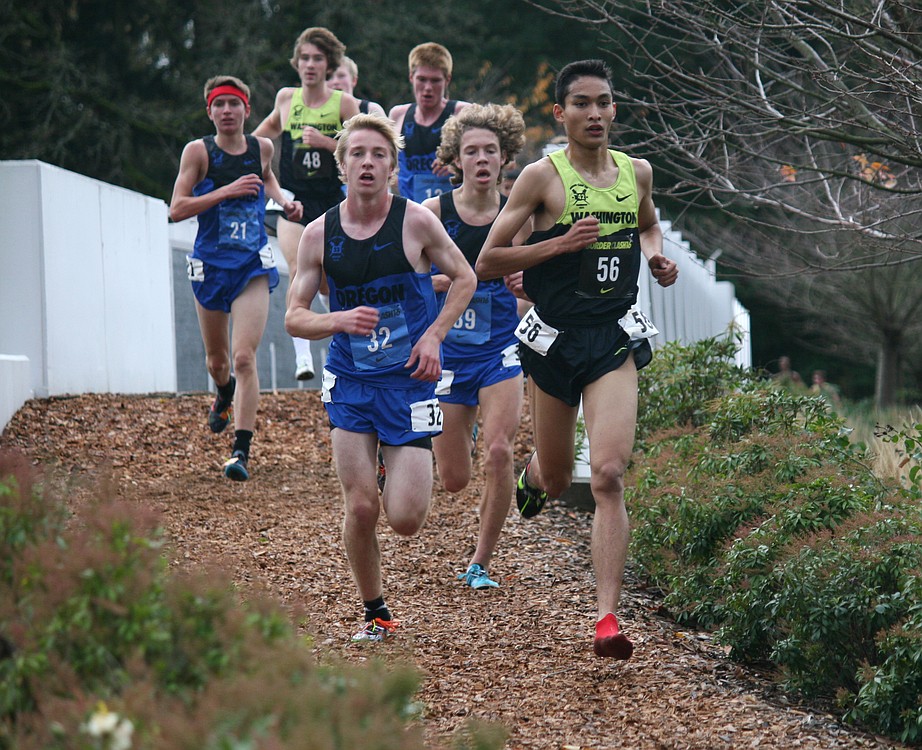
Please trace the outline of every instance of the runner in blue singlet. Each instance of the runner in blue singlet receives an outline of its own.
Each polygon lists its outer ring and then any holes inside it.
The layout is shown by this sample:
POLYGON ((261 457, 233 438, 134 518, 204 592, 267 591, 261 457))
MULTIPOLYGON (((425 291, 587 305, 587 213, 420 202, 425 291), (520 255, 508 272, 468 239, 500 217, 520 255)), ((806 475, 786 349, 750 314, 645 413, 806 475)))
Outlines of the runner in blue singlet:
POLYGON ((216 127, 216 135, 192 141, 184 148, 170 206, 170 218, 177 222, 197 215, 198 230, 192 254, 187 261, 194 294, 208 370, 219 390, 207 417, 210 430, 221 433, 230 421, 230 411, 234 405, 235 438, 230 459, 223 465, 226 477, 241 481, 249 478, 248 459, 255 423, 259 393, 256 352, 267 321, 270 292, 280 280, 264 227, 266 194, 281 205, 290 221, 300 220, 302 204, 285 198, 271 170, 273 148, 271 140, 243 134, 244 124, 250 112, 248 86, 230 75, 210 79, 205 86, 206 112, 216 127), (233 323, 233 342, 228 337, 229 317, 233 323), (230 368, 233 350, 233 376, 230 368))
MULTIPOLYGON (((468 307, 455 323, 443 344, 443 372, 437 391, 443 413, 443 432, 433 443, 440 479, 447 490, 458 493, 470 483, 472 468, 472 430, 476 424, 479 406, 482 423, 485 481, 480 503, 478 542, 465 572, 457 576, 474 589, 494 588, 500 584, 489 577, 487 570, 511 504, 514 483, 513 464, 514 438, 520 422, 523 386, 515 329, 518 324, 517 301, 501 278, 481 280, 468 307)), ((514 158, 524 144, 524 120, 513 106, 471 104, 445 123, 437 157, 455 173, 453 181, 461 185, 422 204, 434 212, 473 268, 492 224, 506 200, 498 190, 502 166, 514 158)), ((447 280, 433 268, 436 292, 444 290, 447 280)))
POLYGON ((290 292, 286 326, 290 334, 310 339, 334 337, 323 377, 322 398, 330 419, 333 456, 345 499, 344 544, 365 611, 365 624, 353 640, 381 640, 393 633, 397 624, 384 602, 380 552, 376 528, 382 504, 389 524, 398 534, 413 535, 424 523, 431 499, 432 481, 431 439, 441 431, 441 411, 433 390, 441 372, 441 341, 466 306, 477 283, 472 269, 431 212, 387 191, 397 162, 400 137, 388 119, 360 113, 346 123, 335 154, 349 191, 344 201, 307 226, 299 244, 297 269, 290 292), (437 310, 430 273, 433 262, 453 281, 441 311, 437 310), (319 314, 310 307, 324 274, 329 281, 330 312, 319 314), (383 500, 379 500, 376 480, 379 439, 388 469, 383 500))
POLYGON ((405 141, 405 147, 399 154, 398 188, 401 195, 420 203, 425 200, 451 190, 451 171, 437 160, 436 152, 441 139, 441 128, 449 117, 460 112, 468 103, 447 99, 447 92, 452 72, 452 59, 448 49, 436 43, 423 43, 414 48, 409 55, 409 79, 413 88, 414 102, 395 106, 388 115, 396 124, 405 141))

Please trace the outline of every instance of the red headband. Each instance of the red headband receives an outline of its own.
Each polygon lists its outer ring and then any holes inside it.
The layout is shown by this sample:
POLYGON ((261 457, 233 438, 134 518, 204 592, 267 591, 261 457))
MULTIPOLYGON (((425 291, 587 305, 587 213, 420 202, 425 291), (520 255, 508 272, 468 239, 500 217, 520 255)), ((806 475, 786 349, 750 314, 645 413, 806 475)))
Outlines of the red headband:
POLYGON ((209 94, 207 100, 207 104, 210 108, 213 100, 218 96, 223 95, 232 95, 241 99, 245 106, 249 106, 248 97, 241 89, 233 85, 222 85, 213 89, 209 94))

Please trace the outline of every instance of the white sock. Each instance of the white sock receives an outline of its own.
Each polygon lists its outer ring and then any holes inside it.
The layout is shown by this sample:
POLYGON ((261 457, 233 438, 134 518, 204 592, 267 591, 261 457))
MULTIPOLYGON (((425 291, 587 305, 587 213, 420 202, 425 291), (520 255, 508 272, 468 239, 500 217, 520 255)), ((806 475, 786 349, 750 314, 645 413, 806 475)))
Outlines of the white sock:
POLYGON ((296 359, 297 360, 304 358, 311 359, 313 362, 310 346, 310 340, 295 337, 292 339, 295 351, 296 359))

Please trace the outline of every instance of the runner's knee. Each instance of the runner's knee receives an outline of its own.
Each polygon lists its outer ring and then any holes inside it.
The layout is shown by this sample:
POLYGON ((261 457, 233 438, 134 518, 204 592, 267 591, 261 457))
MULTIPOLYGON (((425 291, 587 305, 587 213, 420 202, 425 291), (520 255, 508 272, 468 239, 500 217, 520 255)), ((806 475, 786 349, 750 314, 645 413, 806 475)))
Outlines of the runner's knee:
POLYGON ((590 484, 594 495, 623 495, 624 485, 623 479, 626 468, 625 464, 619 461, 612 460, 597 465, 592 463, 590 484))
POLYGON ((368 497, 363 493, 351 493, 351 498, 347 500, 345 509, 346 517, 346 523, 361 528, 375 528, 380 512, 380 505, 375 487, 373 499, 369 492, 368 497))
POLYGON ((440 468, 439 473, 444 489, 451 493, 459 492, 466 488, 470 481, 471 477, 470 466, 468 466, 466 472, 463 467, 455 465, 450 468, 446 468, 444 471, 440 468))
POLYGON ((490 475, 499 474, 503 472, 511 472, 511 468, 513 463, 513 447, 510 441, 504 439, 494 440, 487 445, 484 456, 484 469, 486 474, 490 475))
POLYGON ((555 498, 560 497, 570 486, 572 482, 572 469, 569 470, 546 474, 542 471, 543 488, 551 498, 555 498))
POLYGON ((427 507, 419 508, 403 508, 396 512, 388 512, 388 522, 394 532, 402 536, 411 536, 417 533, 422 527, 425 521, 427 513, 427 507))
POLYGON ((251 349, 241 349, 234 352, 234 372, 238 375, 250 375, 256 372, 256 360, 255 351, 251 349))

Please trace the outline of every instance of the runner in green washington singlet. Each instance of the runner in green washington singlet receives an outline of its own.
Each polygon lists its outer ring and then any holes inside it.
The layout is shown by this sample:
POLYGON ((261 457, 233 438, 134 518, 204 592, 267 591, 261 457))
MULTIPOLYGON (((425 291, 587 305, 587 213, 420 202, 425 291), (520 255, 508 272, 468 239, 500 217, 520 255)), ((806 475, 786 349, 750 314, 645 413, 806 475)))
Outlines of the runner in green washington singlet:
POLYGON ((300 200, 305 208, 301 223, 306 225, 342 199, 342 184, 339 178, 333 153, 325 149, 306 147, 302 141, 302 130, 307 127, 313 127, 326 136, 334 137, 342 128, 340 113, 342 91, 333 90, 328 100, 320 108, 309 108, 304 105, 302 97, 302 88, 294 90, 288 117, 281 133, 280 182, 282 187, 293 192, 296 200, 300 200))
POLYGON ((638 370, 650 362, 652 353, 648 339, 632 340, 618 322, 637 300, 641 251, 638 227, 639 202, 633 165, 628 155, 612 150, 608 150, 619 169, 616 182, 608 188, 590 187, 569 162, 563 149, 549 155, 561 179, 566 195, 565 208, 551 229, 534 232, 528 240, 531 244, 565 234, 576 221, 591 215, 599 219, 599 237, 594 243, 576 252, 557 255, 524 271, 522 288, 535 303, 535 309, 523 318, 518 332, 525 346, 519 348, 523 369, 543 391, 571 405, 577 405, 586 384, 619 367, 631 352, 638 370), (546 345, 536 347, 532 340, 540 331, 546 345))
POLYGON ((598 240, 580 251, 556 256, 525 271, 523 279, 524 290, 536 304, 538 312, 547 323, 586 325, 618 319, 636 300, 641 254, 637 218, 639 203, 633 166, 629 157, 620 151, 608 150, 619 169, 617 181, 607 189, 589 186, 568 161, 564 149, 549 155, 561 178, 566 195, 566 206, 552 229, 533 233, 529 240, 531 244, 565 234, 573 223, 589 215, 595 216, 600 222, 598 240))

